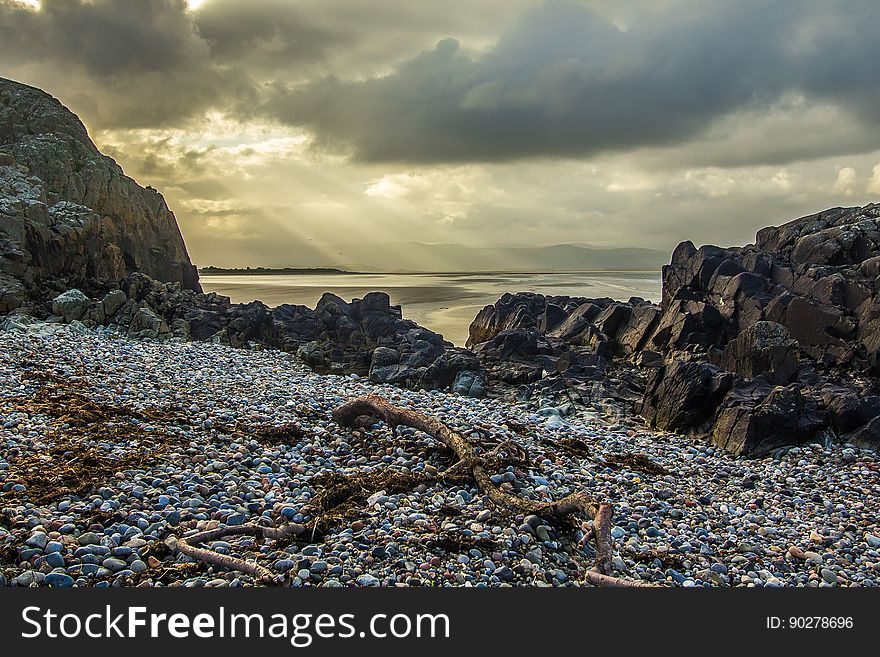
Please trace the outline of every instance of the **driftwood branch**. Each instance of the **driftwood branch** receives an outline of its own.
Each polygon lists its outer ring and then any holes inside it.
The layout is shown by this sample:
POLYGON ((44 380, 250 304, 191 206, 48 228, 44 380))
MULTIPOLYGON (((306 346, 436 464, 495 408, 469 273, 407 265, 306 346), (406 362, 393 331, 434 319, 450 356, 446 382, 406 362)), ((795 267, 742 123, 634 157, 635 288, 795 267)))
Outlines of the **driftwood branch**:
POLYGON ((196 547, 201 544, 228 536, 239 535, 259 536, 271 540, 276 540, 305 533, 306 528, 300 524, 289 523, 279 528, 267 527, 251 524, 222 527, 204 531, 177 540, 177 550, 194 559, 219 566, 228 569, 247 573, 267 583, 276 583, 282 580, 279 576, 259 564, 216 552, 208 549, 196 547))
POLYGON ((333 419, 342 426, 357 426, 359 417, 366 416, 378 417, 391 426, 408 426, 424 432, 440 442, 452 451, 458 459, 458 468, 468 468, 481 491, 495 504, 521 512, 549 518, 558 518, 578 513, 594 517, 599 508, 584 493, 574 493, 554 502, 539 502, 523 498, 504 491, 492 483, 485 469, 486 458, 478 456, 473 446, 461 434, 451 429, 438 419, 413 410, 396 407, 378 395, 372 394, 348 402, 334 411, 333 419))
MULTIPOLYGON (((611 537, 612 505, 605 503, 597 504, 583 493, 574 493, 553 502, 539 502, 521 497, 505 491, 493 484, 487 472, 497 461, 500 453, 505 447, 525 453, 517 446, 503 444, 484 454, 478 454, 476 449, 461 433, 450 428, 438 419, 413 410, 396 407, 380 396, 372 394, 349 401, 334 411, 333 418, 340 426, 361 427, 365 425, 364 418, 380 418, 392 427, 408 426, 426 433, 452 451, 458 460, 443 472, 428 478, 439 481, 468 476, 495 505, 518 512, 559 520, 579 515, 593 518, 593 525, 589 535, 584 538, 585 544, 591 535, 596 547, 596 568, 585 573, 585 581, 597 586, 634 587, 653 586, 643 582, 618 579, 612 576, 612 541, 611 537)), ((181 538, 177 541, 177 550, 193 559, 250 574, 266 583, 280 583, 283 578, 257 563, 226 555, 198 546, 226 536, 239 535, 259 536, 269 540, 276 540, 305 533, 307 528, 293 522, 277 528, 250 524, 212 529, 181 538)))
POLYGON ((611 528, 612 516, 613 510, 611 504, 603 503, 599 507, 595 515, 593 523, 593 533, 597 556, 595 571, 601 574, 610 576, 613 571, 612 561, 613 557, 612 545, 611 528))
POLYGON ((647 582, 636 580, 627 580, 599 573, 588 569, 584 574, 585 581, 596 586, 605 587, 634 588, 655 588, 655 585, 647 582))
POLYGON ((522 512, 537 515, 550 519, 559 519, 576 514, 581 514, 594 517, 592 535, 596 546, 597 562, 595 571, 586 571, 585 580, 596 586, 636 587, 653 586, 644 582, 619 579, 611 576, 613 557, 611 531, 613 508, 609 503, 596 504, 584 493, 574 493, 554 502, 544 503, 526 499, 506 492, 493 484, 485 469, 487 460, 491 453, 481 457, 462 434, 450 428, 438 419, 413 410, 396 407, 378 395, 373 394, 350 401, 337 409, 333 415, 335 421, 344 426, 363 426, 363 416, 382 419, 390 426, 408 426, 424 432, 448 447, 459 459, 451 468, 469 468, 478 487, 494 504, 522 512))

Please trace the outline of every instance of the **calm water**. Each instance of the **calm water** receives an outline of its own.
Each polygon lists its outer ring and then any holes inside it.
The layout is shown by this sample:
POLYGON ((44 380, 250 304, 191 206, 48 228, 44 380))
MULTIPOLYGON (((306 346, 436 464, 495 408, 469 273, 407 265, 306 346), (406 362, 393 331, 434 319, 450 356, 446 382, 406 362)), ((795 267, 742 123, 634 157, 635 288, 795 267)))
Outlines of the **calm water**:
POLYGON ((545 294, 593 297, 608 297, 625 300, 634 295, 658 302, 661 288, 659 272, 575 272, 538 274, 524 273, 423 274, 322 274, 245 276, 241 275, 201 275, 201 283, 206 292, 212 291, 228 296, 236 303, 247 302, 257 299, 272 307, 283 303, 302 304, 313 308, 324 292, 331 292, 347 300, 358 298, 371 291, 384 291, 390 295, 392 304, 401 304, 404 317, 439 333, 457 345, 465 345, 469 324, 482 307, 494 303, 502 294, 529 291, 545 294))

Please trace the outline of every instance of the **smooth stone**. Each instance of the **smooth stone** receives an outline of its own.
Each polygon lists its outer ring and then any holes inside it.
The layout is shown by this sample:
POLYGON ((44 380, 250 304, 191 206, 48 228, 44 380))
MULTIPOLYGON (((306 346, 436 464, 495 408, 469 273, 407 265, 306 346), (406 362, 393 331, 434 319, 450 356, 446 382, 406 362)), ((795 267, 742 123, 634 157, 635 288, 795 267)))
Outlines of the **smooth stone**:
POLYGON ((359 586, 366 587, 373 587, 380 586, 380 582, 375 576, 368 574, 363 574, 357 577, 356 582, 359 586))
POLYGON ((128 567, 127 566, 126 562, 118 558, 110 557, 103 560, 102 565, 109 570, 115 572, 120 571, 128 567))
POLYGON ((68 588, 73 586, 74 582, 73 578, 66 574, 53 572, 46 575, 44 582, 49 586, 55 588, 68 588))

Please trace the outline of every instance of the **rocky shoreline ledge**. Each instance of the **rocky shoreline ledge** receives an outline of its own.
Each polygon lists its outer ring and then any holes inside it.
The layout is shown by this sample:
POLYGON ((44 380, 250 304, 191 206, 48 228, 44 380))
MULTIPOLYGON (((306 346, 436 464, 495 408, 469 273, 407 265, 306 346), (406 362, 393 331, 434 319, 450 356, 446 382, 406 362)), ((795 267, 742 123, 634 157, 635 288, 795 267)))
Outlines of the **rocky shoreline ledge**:
MULTIPOLYGON (((759 460, 735 457, 709 444, 596 415, 579 406, 559 409, 530 400, 516 403, 374 384, 362 377, 314 374, 293 355, 273 350, 246 350, 205 342, 134 340, 61 324, 44 324, 1 332, 0 403, 4 420, 0 433, 0 558, 3 583, 15 586, 248 586, 253 577, 196 563, 174 551, 174 541, 193 530, 253 523, 310 522, 299 510, 329 482, 327 475, 368 471, 431 472, 447 467, 450 456, 420 431, 380 424, 362 429, 342 429, 332 421, 332 411, 342 402, 367 392, 378 392, 397 404, 433 414, 484 447, 512 439, 525 450, 525 461, 492 474, 493 482, 530 499, 556 499, 577 489, 613 501, 614 574, 650 582, 686 586, 874 586, 880 579, 880 539, 873 501, 880 492, 877 454, 853 447, 805 445, 759 460)), ((253 560, 281 575, 289 586, 439 586, 580 586, 584 567, 580 528, 565 532, 534 517, 512 516, 494 508, 474 486, 449 484, 421 486, 406 492, 374 491, 344 528, 316 539, 299 537, 288 545, 245 538, 211 543, 213 550, 253 560)))

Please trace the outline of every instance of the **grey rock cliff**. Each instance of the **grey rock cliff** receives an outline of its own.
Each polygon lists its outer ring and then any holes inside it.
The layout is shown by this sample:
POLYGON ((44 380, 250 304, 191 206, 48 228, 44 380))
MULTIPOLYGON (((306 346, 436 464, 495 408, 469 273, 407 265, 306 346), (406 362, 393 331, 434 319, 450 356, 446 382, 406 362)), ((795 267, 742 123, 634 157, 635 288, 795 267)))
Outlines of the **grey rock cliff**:
POLYGON ((47 283, 72 286, 85 281, 118 282, 132 272, 140 272, 160 281, 180 283, 183 288, 200 291, 197 272, 190 259, 174 216, 157 190, 142 187, 126 175, 114 160, 98 152, 81 121, 55 98, 38 89, 0 78, 0 313, 11 310, 38 294, 47 283))

